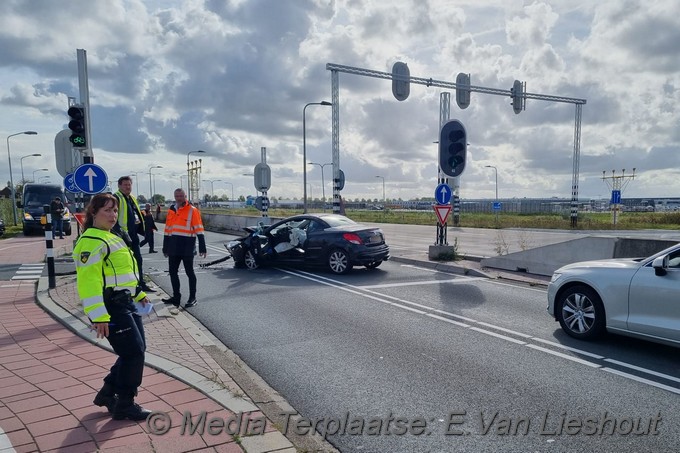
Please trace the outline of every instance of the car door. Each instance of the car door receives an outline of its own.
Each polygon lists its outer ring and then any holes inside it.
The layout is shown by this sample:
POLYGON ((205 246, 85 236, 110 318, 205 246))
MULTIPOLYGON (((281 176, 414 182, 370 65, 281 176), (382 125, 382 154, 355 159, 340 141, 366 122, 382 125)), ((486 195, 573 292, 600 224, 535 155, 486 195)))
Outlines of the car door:
POLYGON ((631 280, 629 295, 628 329, 633 332, 680 341, 680 249, 670 252, 669 259, 669 266, 665 275, 656 275, 655 270, 650 263, 641 267, 631 280))
POLYGON ((311 262, 318 262, 324 259, 326 251, 324 230, 325 226, 320 222, 314 219, 311 219, 306 227, 306 240, 304 248, 306 255, 306 261, 311 262))

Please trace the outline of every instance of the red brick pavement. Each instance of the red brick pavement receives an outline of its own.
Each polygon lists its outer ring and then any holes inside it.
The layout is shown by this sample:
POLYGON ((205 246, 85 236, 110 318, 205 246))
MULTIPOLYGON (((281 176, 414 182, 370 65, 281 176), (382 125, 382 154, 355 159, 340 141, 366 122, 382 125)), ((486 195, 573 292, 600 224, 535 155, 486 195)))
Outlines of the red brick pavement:
MULTIPOLYGON (((150 409, 165 412, 172 422, 172 429, 161 435, 150 432, 149 422, 116 421, 103 409, 93 405, 92 400, 115 358, 114 354, 74 334, 36 304, 36 283, 32 281, 0 281, 0 450, 22 452, 47 451, 90 452, 95 451, 176 452, 199 451, 224 452, 263 452, 267 451, 294 452, 294 448, 272 425, 258 409, 236 414, 192 386, 147 366, 137 401, 150 409), (181 432, 184 414, 191 413, 196 424, 203 411, 207 427, 209 421, 242 421, 240 432, 233 436, 224 429, 198 431, 193 434, 181 432)), ((220 380, 233 395, 242 392, 238 386, 218 365, 181 323, 181 319, 170 314, 161 306, 144 320, 150 352, 173 362, 186 365, 213 381, 220 380)), ((44 261, 44 241, 31 238, 13 238, 0 241, 0 263, 34 263, 44 261)), ((75 276, 58 276, 56 288, 49 291, 51 298, 76 317, 83 317, 75 296, 75 276)), ((69 241, 58 250, 57 256, 69 252, 69 241)))

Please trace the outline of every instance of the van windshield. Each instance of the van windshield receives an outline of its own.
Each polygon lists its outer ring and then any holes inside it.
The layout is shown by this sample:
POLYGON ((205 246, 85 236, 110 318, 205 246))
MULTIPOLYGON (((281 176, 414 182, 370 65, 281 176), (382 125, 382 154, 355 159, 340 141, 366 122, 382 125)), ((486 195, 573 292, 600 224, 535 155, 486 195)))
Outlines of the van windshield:
POLYGON ((27 189, 25 195, 24 193, 25 198, 23 201, 25 207, 40 207, 45 205, 49 205, 56 197, 60 197, 63 202, 64 198, 63 195, 58 191, 53 190, 55 189, 39 188, 33 188, 29 190, 27 189))

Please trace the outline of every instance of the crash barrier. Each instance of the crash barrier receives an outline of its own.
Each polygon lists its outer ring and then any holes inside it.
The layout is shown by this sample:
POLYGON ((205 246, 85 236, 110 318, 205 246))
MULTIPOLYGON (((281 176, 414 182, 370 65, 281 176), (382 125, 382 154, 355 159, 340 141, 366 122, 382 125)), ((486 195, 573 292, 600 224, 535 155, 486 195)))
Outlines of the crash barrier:
POLYGON ((677 241, 631 238, 623 238, 600 236, 590 236, 569 241, 503 255, 481 259, 481 265, 485 267, 549 276, 556 270, 562 266, 576 262, 594 260, 617 258, 636 258, 650 256, 673 245, 677 244, 677 241))

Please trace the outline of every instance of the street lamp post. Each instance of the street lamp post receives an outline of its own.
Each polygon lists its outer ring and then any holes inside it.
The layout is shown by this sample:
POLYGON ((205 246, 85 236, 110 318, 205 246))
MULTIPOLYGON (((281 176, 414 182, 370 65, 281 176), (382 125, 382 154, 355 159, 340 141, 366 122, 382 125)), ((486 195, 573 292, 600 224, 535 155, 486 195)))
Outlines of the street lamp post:
POLYGON ((152 178, 152 172, 151 170, 155 168, 162 168, 164 167, 158 165, 156 166, 151 166, 149 169, 149 176, 150 192, 150 196, 151 204, 155 203, 154 202, 153 197, 152 178))
POLYGON ((385 209, 386 200, 385 193, 385 178, 382 176, 376 176, 376 178, 381 178, 382 180, 383 201, 383 209, 385 209))
POLYGON ((223 180, 207 180, 206 178, 205 182, 209 182, 211 186, 211 197, 214 198, 214 182, 220 182, 223 180))
POLYGON ((130 172, 130 175, 134 175, 135 177, 136 195, 137 198, 139 198, 139 191, 138 174, 141 172, 130 172))
MULTIPOLYGON (((316 105, 331 106, 333 103, 326 101, 322 101, 320 102, 316 102, 308 103, 304 106, 303 111, 303 192, 304 190, 303 199, 303 203, 304 213, 307 213, 307 176, 306 153, 306 108, 311 105, 316 105)), ((323 178, 323 172, 322 175, 323 178)))
POLYGON ((206 151, 202 150, 194 150, 196 151, 191 151, 187 153, 187 175, 188 183, 187 181, 188 191, 187 189, 188 197, 188 201, 191 202, 192 200, 192 190, 191 181, 190 160, 190 156, 191 154, 202 153, 206 153, 206 151))
POLYGON ((36 181, 35 174, 36 172, 43 171, 49 171, 49 169, 45 168, 41 168, 43 169, 40 169, 33 171, 33 177, 32 182, 34 182, 36 181))
MULTIPOLYGON (((498 176, 497 167, 495 166, 489 165, 484 166, 487 168, 493 168, 495 172, 495 201, 498 202, 498 176)), ((498 219, 498 210, 494 209, 495 210, 496 218, 496 222, 498 219)))
POLYGON ((314 165, 319 166, 321 170, 322 182, 322 190, 323 208, 323 212, 325 212, 325 202, 326 204, 325 195, 325 191, 324 174, 324 170, 323 170, 326 165, 332 165, 332 163, 326 163, 322 164, 311 162, 309 162, 308 165, 314 165))
POLYGON ((37 157, 42 155, 38 153, 33 153, 35 154, 26 155, 20 158, 21 169, 22 179, 22 184, 26 183, 25 182, 24 172, 23 167, 23 159, 27 158, 28 157, 37 157))
POLYGON ((13 180, 11 160, 10 144, 9 139, 14 136, 23 134, 30 135, 37 135, 37 132, 33 131, 24 131, 18 133, 7 135, 7 144, 8 158, 10 178, 10 185, 12 202, 12 206, 14 225, 17 226, 16 196, 13 180))
POLYGON ((226 184, 229 184, 231 187, 231 196, 230 201, 233 202, 234 200, 234 185, 231 183, 230 182, 222 181, 223 182, 226 184))

